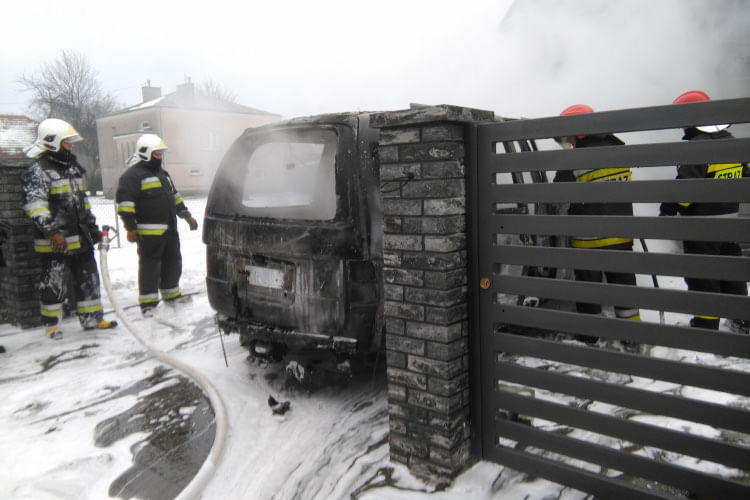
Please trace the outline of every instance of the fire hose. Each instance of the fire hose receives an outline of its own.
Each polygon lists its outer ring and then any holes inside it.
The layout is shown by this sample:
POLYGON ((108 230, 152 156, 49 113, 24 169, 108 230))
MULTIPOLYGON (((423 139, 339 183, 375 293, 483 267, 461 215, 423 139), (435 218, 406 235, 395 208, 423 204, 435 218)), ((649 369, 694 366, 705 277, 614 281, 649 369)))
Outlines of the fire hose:
POLYGON ((114 229, 104 225, 102 229, 102 240, 99 246, 100 263, 102 280, 110 300, 117 314, 132 335, 158 359, 191 378, 204 392, 208 397, 214 412, 216 429, 214 441, 207 458, 199 470, 187 486, 181 491, 175 500, 186 500, 198 498, 209 480, 213 475, 221 457, 226 439, 228 424, 225 407, 220 395, 207 378, 192 367, 171 356, 147 340, 129 318, 113 293, 109 276, 107 261, 107 254, 110 243, 115 236, 109 238, 109 231, 114 229))

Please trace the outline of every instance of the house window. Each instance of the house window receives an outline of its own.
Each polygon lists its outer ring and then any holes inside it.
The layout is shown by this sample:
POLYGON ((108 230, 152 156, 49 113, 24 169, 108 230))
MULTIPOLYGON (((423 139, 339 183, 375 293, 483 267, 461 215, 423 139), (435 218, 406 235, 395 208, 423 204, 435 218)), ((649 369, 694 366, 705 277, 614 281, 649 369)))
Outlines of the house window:
POLYGON ((218 149, 218 137, 216 133, 212 132, 208 132, 205 145, 203 149, 209 151, 214 151, 218 149))

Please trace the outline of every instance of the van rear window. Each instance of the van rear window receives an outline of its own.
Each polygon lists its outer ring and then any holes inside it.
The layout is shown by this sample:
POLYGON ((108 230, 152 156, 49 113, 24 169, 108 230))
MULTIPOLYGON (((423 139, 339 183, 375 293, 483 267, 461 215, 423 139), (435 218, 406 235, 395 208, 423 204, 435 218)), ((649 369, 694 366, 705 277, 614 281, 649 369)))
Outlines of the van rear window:
POLYGON ((312 220, 333 220, 336 215, 336 171, 335 164, 337 141, 337 134, 331 130, 322 131, 318 130, 307 133, 296 132, 287 136, 275 134, 271 140, 259 144, 252 152, 248 160, 242 196, 242 204, 246 215, 258 217, 285 218, 312 220))

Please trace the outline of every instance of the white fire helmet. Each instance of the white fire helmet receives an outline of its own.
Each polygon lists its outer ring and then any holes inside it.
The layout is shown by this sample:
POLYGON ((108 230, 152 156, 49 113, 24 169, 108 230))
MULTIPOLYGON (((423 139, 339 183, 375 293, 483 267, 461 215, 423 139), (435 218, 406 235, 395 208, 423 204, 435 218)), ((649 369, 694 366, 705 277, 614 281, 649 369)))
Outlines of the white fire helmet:
POLYGON ((139 161, 142 160, 147 161, 151 160, 153 152, 158 151, 167 151, 168 147, 160 137, 154 134, 144 134, 137 140, 135 148, 135 156, 137 156, 139 161))
POLYGON ((79 142, 83 139, 73 126, 63 120, 53 118, 44 120, 39 124, 37 132, 37 138, 34 143, 24 148, 25 154, 31 158, 35 158, 45 151, 51 151, 55 152, 59 151, 63 141, 71 142, 79 142))

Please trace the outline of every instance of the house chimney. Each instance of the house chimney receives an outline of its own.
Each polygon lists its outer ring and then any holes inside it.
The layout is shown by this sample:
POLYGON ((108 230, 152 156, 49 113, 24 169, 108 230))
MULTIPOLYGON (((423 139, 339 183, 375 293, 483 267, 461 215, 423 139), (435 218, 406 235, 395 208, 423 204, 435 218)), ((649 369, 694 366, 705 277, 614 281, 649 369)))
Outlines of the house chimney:
POLYGON ((161 87, 152 87, 149 79, 146 83, 142 88, 142 96, 143 102, 148 102, 161 97, 161 87))
POLYGON ((185 82, 181 84, 176 84, 176 94, 183 96, 190 96, 194 95, 194 85, 189 77, 187 77, 185 82))

